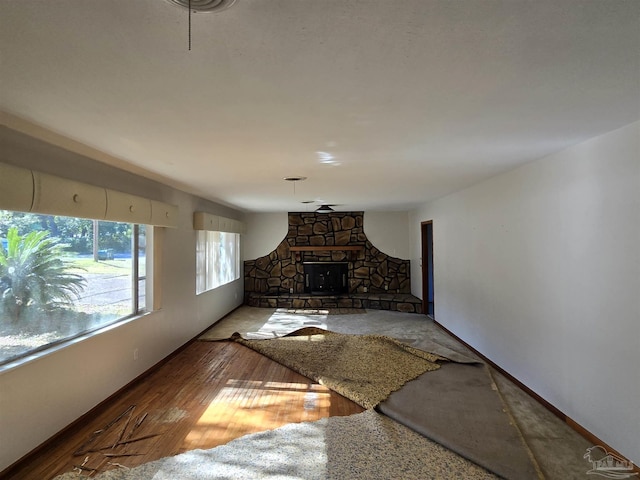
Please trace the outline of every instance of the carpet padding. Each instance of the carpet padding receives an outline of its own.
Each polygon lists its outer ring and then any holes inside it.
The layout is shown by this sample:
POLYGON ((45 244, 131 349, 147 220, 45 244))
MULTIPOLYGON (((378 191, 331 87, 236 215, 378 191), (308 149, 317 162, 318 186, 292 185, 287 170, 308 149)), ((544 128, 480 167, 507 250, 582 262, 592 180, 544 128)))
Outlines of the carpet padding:
POLYGON ((408 383, 400 390, 393 393, 377 407, 380 412, 499 475, 504 478, 518 480, 538 479, 542 476, 516 426, 512 424, 510 418, 485 365, 475 364, 446 363, 437 371, 427 373, 408 383))

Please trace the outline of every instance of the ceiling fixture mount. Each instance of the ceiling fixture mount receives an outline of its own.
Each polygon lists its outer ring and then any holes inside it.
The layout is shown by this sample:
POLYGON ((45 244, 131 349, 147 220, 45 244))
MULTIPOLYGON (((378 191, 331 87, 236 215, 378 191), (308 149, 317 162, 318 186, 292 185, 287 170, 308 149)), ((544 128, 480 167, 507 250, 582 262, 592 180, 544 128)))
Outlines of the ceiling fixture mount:
POLYGON ((314 211, 317 213, 330 213, 334 212, 334 209, 330 207, 332 206, 326 205, 322 205, 317 209, 314 211))
POLYGON ((296 190, 295 186, 297 181, 303 181, 307 179, 307 177, 303 176, 290 176, 282 178, 286 181, 292 182, 293 184, 293 191, 295 197, 296 190))
POLYGON ((166 0, 169 2, 180 7, 188 9, 193 13, 210 13, 222 11, 232 6, 236 0, 166 0))
POLYGON ((192 41, 192 20, 191 18, 192 14, 201 13, 210 13, 219 12, 232 6, 236 0, 165 0, 172 4, 188 10, 188 50, 191 51, 192 41))

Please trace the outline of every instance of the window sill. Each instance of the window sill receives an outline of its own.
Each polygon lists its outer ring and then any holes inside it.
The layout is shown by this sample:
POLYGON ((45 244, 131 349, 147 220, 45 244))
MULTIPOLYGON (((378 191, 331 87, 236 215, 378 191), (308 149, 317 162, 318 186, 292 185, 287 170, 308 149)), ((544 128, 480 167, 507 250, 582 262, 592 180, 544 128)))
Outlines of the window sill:
POLYGON ((100 335, 151 314, 152 312, 143 312, 139 314, 126 317, 92 331, 79 334, 78 336, 63 340, 50 346, 45 346, 40 350, 34 351, 31 353, 27 353, 23 356, 10 361, 0 366, 0 375, 6 372, 22 366, 36 360, 57 352, 70 346, 84 341, 95 336, 100 335))

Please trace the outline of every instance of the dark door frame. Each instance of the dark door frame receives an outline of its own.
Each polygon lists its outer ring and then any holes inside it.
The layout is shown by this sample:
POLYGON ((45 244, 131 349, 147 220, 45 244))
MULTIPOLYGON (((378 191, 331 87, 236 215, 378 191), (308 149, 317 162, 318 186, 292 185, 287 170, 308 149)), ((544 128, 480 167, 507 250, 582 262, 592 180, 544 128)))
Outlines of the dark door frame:
POLYGON ((434 305, 434 279, 433 256, 433 220, 421 222, 421 256, 422 278, 422 287, 423 313, 434 318, 435 311, 434 305))

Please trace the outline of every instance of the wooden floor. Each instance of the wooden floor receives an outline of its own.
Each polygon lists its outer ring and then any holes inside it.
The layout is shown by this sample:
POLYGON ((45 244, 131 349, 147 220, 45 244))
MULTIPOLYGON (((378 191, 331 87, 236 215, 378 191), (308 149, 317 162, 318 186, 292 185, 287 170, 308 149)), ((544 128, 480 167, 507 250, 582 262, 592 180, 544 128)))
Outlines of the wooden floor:
POLYGON ((79 467, 86 474, 101 472, 122 465, 130 467, 197 448, 206 449, 221 445, 246 434, 276 428, 291 422, 311 421, 330 416, 357 413, 364 410, 351 401, 241 345, 229 342, 213 342, 195 341, 147 376, 120 393, 79 425, 74 426, 9 473, 8 479, 46 480, 79 467))

